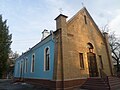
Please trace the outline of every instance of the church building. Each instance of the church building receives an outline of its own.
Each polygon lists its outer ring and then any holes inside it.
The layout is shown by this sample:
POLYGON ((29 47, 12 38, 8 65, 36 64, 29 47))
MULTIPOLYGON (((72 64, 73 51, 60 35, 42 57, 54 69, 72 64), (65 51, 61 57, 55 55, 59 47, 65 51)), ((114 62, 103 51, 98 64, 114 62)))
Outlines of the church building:
POLYGON ((44 30, 42 33, 43 36, 40 42, 24 53, 18 58, 16 60, 14 72, 14 76, 15 80, 22 80, 29 83, 38 85, 49 88, 51 90, 74 90, 73 88, 82 86, 86 81, 89 78, 101 78, 105 75, 110 76, 114 75, 111 53, 108 41, 108 34, 106 33, 102 33, 94 21, 85 7, 84 6, 81 10, 76 13, 73 17, 68 20, 66 15, 61 14, 57 17, 55 18, 56 22, 56 29, 57 30, 48 32, 48 30, 44 30))

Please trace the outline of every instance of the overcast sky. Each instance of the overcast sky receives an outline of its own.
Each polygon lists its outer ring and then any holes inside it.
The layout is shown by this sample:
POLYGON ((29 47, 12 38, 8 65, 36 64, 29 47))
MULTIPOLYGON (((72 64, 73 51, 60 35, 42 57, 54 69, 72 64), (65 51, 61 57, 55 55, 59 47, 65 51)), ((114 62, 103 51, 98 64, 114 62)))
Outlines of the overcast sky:
POLYGON ((54 19, 60 14, 59 9, 62 8, 63 12, 62 11, 63 14, 68 16, 68 20, 70 18, 83 7, 82 4, 83 1, 84 5, 87 9, 94 20, 98 26, 100 28, 106 25, 107 24, 109 24, 111 30, 116 32, 117 36, 119 36, 120 34, 120 0, 0 0, 0 13, 1 15, 2 13, 4 21, 6 19, 8 20, 7 24, 9 27, 10 33, 12 33, 12 39, 13 43, 12 43, 11 47, 14 52, 16 51, 21 54, 23 52, 24 52, 33 46, 41 40, 41 32, 45 29, 52 30, 56 30, 55 23, 54 19))

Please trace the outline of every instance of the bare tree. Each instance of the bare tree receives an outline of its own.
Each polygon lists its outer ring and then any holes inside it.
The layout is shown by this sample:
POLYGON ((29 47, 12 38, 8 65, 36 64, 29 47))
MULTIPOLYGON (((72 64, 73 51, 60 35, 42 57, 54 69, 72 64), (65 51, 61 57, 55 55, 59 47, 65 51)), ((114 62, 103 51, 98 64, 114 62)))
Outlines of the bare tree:
POLYGON ((120 57, 120 39, 116 37, 115 33, 113 33, 109 35, 109 43, 111 48, 112 54, 113 61, 114 59, 117 63, 117 72, 120 71, 120 65, 119 67, 120 57))
POLYGON ((9 57, 7 63, 7 78, 12 78, 13 76, 14 69, 16 57, 17 59, 19 57, 19 54, 16 52, 12 52, 14 51, 10 50, 9 57))
MULTIPOLYGON (((117 63, 117 72, 119 72, 120 70, 119 61, 120 63, 120 38, 117 38, 115 34, 115 32, 113 32, 109 34, 109 44, 111 49, 113 61, 114 59, 117 63)), ((110 30, 109 26, 108 25, 107 23, 103 28, 102 26, 102 32, 104 33, 105 32, 109 32, 110 30)))

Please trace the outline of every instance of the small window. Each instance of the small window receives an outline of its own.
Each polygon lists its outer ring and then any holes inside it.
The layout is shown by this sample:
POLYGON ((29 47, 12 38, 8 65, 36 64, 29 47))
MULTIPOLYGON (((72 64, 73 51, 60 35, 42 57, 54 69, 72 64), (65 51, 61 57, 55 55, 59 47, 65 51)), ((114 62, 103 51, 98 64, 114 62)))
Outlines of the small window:
POLYGON ((28 58, 26 56, 25 63, 25 73, 28 72, 28 58))
POLYGON ((83 53, 79 53, 80 64, 80 68, 83 69, 84 69, 84 62, 83 57, 83 53))
POLYGON ((100 65, 101 69, 105 68, 103 67, 102 56, 100 55, 99 54, 100 65))
POLYGON ((34 72, 35 66, 35 55, 33 53, 32 57, 31 68, 31 72, 34 72))
POLYGON ((45 49, 45 55, 44 66, 44 70, 47 71, 50 69, 50 51, 48 47, 46 48, 45 49))
POLYGON ((87 19, 85 14, 84 17, 85 24, 87 24, 87 19))

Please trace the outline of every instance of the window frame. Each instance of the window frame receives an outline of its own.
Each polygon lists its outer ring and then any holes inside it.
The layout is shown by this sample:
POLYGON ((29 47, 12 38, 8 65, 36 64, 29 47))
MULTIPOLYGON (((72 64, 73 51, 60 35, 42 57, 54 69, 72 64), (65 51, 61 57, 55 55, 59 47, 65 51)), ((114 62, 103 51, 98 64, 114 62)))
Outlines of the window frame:
POLYGON ((44 71, 50 71, 50 47, 48 46, 44 48, 44 71), (48 58, 49 56, 48 65, 48 69, 45 67, 47 67, 46 63, 47 59, 46 61, 47 54, 46 56, 46 50, 48 47, 48 53, 49 51, 48 58))
POLYGON ((28 71, 28 57, 26 57, 25 60, 25 68, 24 72, 27 73, 28 71))
POLYGON ((20 63, 21 62, 17 61, 17 68, 16 66, 17 70, 16 68, 17 71, 16 72, 18 73, 18 77, 20 73, 20 63))
POLYGON ((87 23, 87 18, 85 14, 84 16, 84 21, 86 25, 87 23))
POLYGON ((34 73, 35 71, 35 53, 32 54, 31 67, 31 73, 34 73), (34 55, 34 60, 33 58, 34 55))
POLYGON ((79 53, 79 59, 80 65, 80 69, 85 69, 84 61, 84 57, 83 53, 79 53))
POLYGON ((100 63, 100 67, 103 71, 104 67, 103 62, 102 55, 98 55, 100 63))
POLYGON ((21 78, 24 73, 24 68, 23 70, 24 66, 24 59, 21 59, 20 62, 20 69, 19 67, 20 71, 20 73, 19 74, 21 78))

